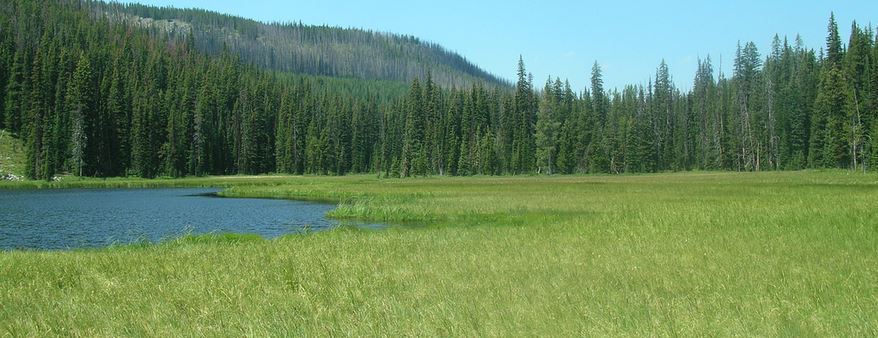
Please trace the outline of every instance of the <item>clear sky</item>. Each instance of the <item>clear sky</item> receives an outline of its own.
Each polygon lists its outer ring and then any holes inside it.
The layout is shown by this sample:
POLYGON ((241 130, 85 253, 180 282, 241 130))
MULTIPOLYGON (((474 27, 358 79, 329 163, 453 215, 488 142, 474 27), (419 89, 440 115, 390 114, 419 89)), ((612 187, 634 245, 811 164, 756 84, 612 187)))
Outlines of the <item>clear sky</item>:
POLYGON ((726 1, 556 1, 550 0, 508 1, 450 1, 324 0, 312 1, 268 0, 252 1, 230 0, 143 0, 138 2, 159 6, 196 7, 259 20, 352 27, 411 35, 440 44, 461 54, 487 71, 510 80, 514 78, 518 56, 523 55, 527 67, 540 86, 549 75, 568 79, 577 91, 588 85, 591 66, 595 60, 603 66, 605 83, 608 88, 647 83, 662 59, 666 60, 677 85, 682 88, 690 88, 698 59, 710 55, 717 69, 722 58, 722 68, 729 74, 737 42, 753 41, 764 56, 775 33, 793 38, 799 33, 808 47, 818 49, 824 45, 829 12, 835 12, 843 39, 847 40, 852 19, 863 25, 878 24, 878 1, 751 1, 730 0, 726 1))

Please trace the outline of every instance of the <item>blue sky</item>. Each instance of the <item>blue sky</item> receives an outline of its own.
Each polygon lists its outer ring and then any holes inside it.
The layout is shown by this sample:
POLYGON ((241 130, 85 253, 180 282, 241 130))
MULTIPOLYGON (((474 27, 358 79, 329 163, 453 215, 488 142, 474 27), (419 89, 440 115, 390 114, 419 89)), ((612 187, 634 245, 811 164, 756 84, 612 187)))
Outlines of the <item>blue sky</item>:
POLYGON ((878 24, 878 1, 673 1, 610 1, 606 2, 534 0, 528 1, 355 1, 291 1, 277 0, 255 1, 225 0, 144 0, 139 2, 152 5, 202 8, 264 21, 300 21, 307 24, 326 24, 334 26, 353 27, 411 35, 440 44, 463 55, 484 69, 506 79, 514 79, 518 56, 523 55, 527 67, 540 86, 549 75, 568 79, 577 91, 589 83, 591 65, 596 61, 602 65, 606 87, 620 87, 630 83, 646 84, 663 58, 668 64, 676 84, 682 88, 690 88, 698 59, 710 55, 716 69, 722 57, 722 68, 729 73, 737 42, 753 41, 764 56, 775 33, 792 38, 799 33, 808 47, 818 49, 823 46, 830 12, 835 11, 842 36, 847 40, 852 19, 863 25, 878 24))

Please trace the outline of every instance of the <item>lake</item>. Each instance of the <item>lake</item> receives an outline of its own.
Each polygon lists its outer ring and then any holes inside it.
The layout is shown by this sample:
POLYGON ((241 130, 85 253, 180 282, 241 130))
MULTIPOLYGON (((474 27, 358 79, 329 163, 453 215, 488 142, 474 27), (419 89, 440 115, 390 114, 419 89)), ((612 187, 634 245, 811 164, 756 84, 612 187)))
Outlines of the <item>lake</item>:
POLYGON ((326 229, 339 225, 337 221, 328 219, 324 216, 335 205, 285 200, 224 198, 214 196, 221 189, 195 188, 167 189, 89 189, 61 190, 0 190, 0 250, 21 249, 63 249, 97 247, 146 241, 157 242, 188 234, 225 233, 257 234, 265 238, 272 238, 285 234, 326 229))

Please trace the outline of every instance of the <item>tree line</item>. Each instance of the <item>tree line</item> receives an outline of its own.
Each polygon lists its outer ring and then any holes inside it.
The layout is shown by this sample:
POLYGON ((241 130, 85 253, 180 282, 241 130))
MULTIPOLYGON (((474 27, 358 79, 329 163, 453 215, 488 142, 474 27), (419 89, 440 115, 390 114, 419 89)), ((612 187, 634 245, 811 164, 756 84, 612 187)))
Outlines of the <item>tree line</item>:
POLYGON ((731 76, 715 71, 711 59, 700 60, 692 89, 685 92, 674 86, 668 67, 663 61, 648 85, 632 85, 619 89, 604 89, 600 64, 593 64, 589 89, 576 93, 565 80, 549 78, 539 89, 519 58, 517 82, 511 87, 477 83, 465 88, 441 87, 429 71, 406 86, 397 83, 298 76, 266 70, 248 64, 228 50, 215 55, 200 52, 191 37, 170 36, 96 15, 80 1, 12 0, 0 4, 0 126, 26 142, 27 176, 43 180, 65 173, 83 176, 173 176, 270 173, 323 174, 373 173, 390 177, 430 175, 488 175, 542 173, 616 173, 691 170, 786 170, 806 168, 845 168, 865 170, 878 161, 878 47, 872 29, 853 24, 849 43, 843 44, 833 15, 830 19, 825 50, 807 49, 800 39, 775 38, 770 51, 763 57, 752 42, 739 45, 731 76))

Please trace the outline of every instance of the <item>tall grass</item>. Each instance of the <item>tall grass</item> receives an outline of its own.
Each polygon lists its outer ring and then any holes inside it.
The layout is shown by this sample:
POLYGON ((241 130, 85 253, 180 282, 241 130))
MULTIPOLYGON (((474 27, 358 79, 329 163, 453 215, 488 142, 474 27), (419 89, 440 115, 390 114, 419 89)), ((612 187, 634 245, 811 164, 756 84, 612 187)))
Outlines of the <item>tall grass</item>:
MULTIPOLYGON (((213 178, 166 182, 171 185, 223 186, 225 196, 288 198, 339 202, 333 217, 408 224, 373 232, 347 229, 267 240, 243 236, 191 236, 161 244, 63 252, 0 252, 0 335, 281 335, 437 335, 446 336, 501 335, 822 336, 877 336, 878 326, 878 176, 832 171, 783 173, 705 173, 610 176, 439 178, 380 180, 365 176, 317 177, 213 178)), ((104 186, 105 181, 62 182, 60 186, 104 186)), ((149 185, 157 181, 122 180, 108 184, 149 185)))

